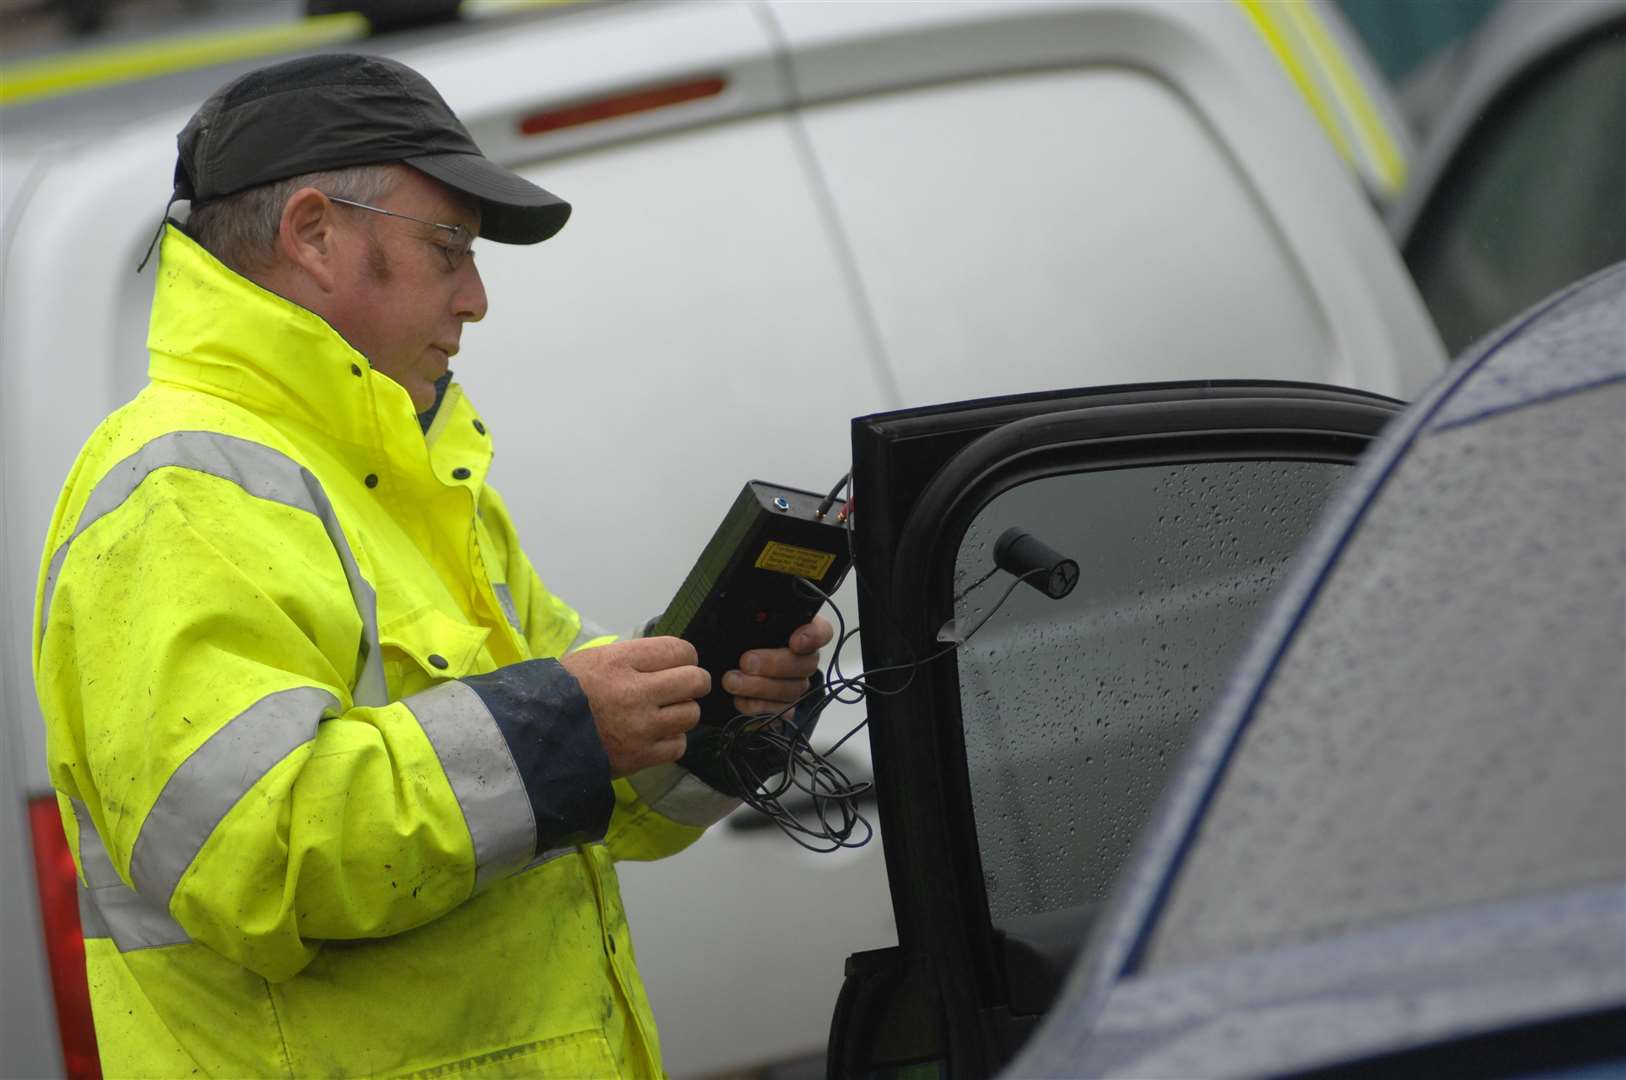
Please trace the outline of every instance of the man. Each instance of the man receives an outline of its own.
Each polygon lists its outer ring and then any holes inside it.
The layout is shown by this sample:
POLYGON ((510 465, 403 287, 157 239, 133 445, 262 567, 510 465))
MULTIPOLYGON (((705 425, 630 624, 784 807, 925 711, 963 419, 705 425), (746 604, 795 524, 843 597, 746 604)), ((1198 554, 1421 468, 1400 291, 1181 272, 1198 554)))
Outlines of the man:
MULTIPOLYGON (((687 643, 671 638, 612 642, 542 586, 487 475, 490 434, 446 367, 488 304, 470 242, 538 243, 560 229, 569 206, 485 159, 434 89, 410 68, 379 58, 324 55, 245 75, 213 95, 180 133, 175 196, 192 202, 186 230, 164 226, 151 325, 151 384, 92 434, 64 488, 47 543, 37 611, 35 673, 65 825, 81 869, 88 974, 104 1070, 109 1076, 441 1074, 658 1075, 657 1034, 634 961, 612 861, 673 854, 736 804, 680 764, 710 680, 687 643)), ((743 711, 779 711, 805 692, 831 628, 815 619, 782 648, 749 652, 723 682, 743 711)))

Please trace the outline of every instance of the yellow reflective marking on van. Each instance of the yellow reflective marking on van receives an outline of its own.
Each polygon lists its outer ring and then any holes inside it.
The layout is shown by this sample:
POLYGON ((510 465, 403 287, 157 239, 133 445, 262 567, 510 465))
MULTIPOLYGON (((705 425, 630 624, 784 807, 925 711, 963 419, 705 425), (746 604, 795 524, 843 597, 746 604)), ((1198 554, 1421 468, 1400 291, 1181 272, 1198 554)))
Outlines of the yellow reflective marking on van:
POLYGON ((1330 79, 1336 92, 1351 115, 1357 132, 1380 181, 1391 195, 1398 193, 1405 184, 1407 164, 1391 132, 1371 100, 1364 83, 1355 73, 1343 51, 1329 32, 1312 5, 1307 3, 1287 3, 1286 9, 1330 79))
POLYGON ((1263 0, 1237 0, 1300 92, 1342 157, 1351 164, 1357 164, 1357 159, 1333 110, 1324 99, 1311 73, 1307 70, 1291 40, 1292 29, 1278 22, 1275 10, 1282 3, 1263 0))
POLYGON ((6 105, 274 53, 287 52, 362 38, 368 33, 369 23, 357 12, 308 17, 297 23, 226 33, 215 33, 90 51, 9 66, 0 82, 0 105, 6 105))

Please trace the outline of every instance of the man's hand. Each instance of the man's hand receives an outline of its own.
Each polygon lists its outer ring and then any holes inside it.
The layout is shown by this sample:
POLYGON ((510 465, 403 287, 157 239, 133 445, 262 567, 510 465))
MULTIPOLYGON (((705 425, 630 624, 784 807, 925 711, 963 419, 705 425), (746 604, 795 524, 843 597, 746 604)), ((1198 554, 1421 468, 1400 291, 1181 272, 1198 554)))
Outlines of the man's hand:
POLYGON ((694 646, 674 636, 622 641, 569 654, 558 661, 581 684, 610 761, 611 777, 621 777, 645 768, 678 760, 686 748, 686 733, 698 723, 701 711, 697 700, 710 692, 711 676, 696 664, 698 659, 694 646))
POLYGON ((815 617, 812 621, 793 632, 787 648, 751 650, 741 655, 739 669, 728 672, 722 679, 723 689, 734 695, 735 707, 743 714, 779 713, 808 692, 810 675, 819 667, 819 651, 833 639, 833 628, 823 617, 815 617))

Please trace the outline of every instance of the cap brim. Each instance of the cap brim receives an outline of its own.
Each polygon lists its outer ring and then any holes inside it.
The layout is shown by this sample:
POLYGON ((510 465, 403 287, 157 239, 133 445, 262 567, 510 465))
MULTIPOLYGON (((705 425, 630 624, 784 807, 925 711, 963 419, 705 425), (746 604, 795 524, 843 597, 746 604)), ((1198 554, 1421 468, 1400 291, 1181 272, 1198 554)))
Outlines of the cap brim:
POLYGON ((542 188, 479 155, 450 153, 406 158, 404 162, 451 188, 479 201, 482 215, 480 237, 501 243, 516 244, 534 244, 550 238, 564 226, 571 212, 570 204, 542 188))

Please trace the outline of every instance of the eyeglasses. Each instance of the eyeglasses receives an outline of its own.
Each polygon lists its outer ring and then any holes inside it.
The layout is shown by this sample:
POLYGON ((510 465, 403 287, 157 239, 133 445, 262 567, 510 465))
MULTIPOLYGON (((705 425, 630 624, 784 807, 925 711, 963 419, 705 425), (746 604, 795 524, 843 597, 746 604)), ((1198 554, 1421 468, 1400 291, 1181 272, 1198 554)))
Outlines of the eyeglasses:
POLYGON ((330 201, 344 205, 410 221, 444 232, 449 238, 444 242, 430 242, 442 252, 447 261, 450 270, 455 271, 473 254, 472 247, 475 237, 468 229, 460 225, 450 225, 433 222, 343 198, 327 195, 330 201))

